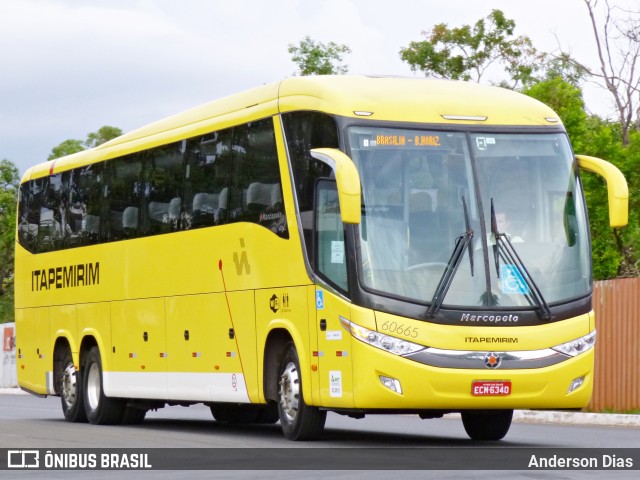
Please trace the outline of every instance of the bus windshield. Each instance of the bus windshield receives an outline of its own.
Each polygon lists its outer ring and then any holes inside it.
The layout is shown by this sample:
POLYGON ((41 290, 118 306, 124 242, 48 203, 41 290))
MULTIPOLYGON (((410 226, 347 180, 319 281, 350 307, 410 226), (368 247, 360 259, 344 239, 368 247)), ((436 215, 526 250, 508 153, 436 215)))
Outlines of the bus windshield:
POLYGON ((539 308, 543 305, 571 300, 589 294, 591 284, 586 215, 567 135, 560 133, 487 133, 451 132, 356 126, 348 129, 350 153, 359 170, 362 184, 362 219, 359 229, 359 273, 363 287, 381 294, 431 304, 436 300, 445 307, 539 308))

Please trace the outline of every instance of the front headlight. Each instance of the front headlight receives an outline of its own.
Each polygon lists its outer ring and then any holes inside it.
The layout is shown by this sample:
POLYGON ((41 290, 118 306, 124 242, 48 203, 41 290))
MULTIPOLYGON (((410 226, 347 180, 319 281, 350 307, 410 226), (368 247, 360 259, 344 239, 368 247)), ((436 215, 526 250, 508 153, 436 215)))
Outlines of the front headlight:
POLYGON ((569 356, 574 357, 594 347, 596 339, 596 330, 584 336, 574 340, 552 347, 552 349, 569 356))
POLYGON ((370 330, 341 317, 341 323, 346 330, 350 332, 353 337, 363 342, 393 354, 401 356, 417 352, 426 348, 426 347, 400 338, 387 335, 374 331, 370 330))

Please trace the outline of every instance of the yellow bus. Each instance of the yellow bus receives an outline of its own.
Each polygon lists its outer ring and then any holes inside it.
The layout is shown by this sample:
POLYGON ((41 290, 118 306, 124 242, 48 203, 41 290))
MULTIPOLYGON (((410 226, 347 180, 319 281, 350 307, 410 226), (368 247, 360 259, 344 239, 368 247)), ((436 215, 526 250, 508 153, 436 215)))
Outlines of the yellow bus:
POLYGON ((627 185, 617 168, 602 160, 574 155, 562 124, 553 111, 529 97, 504 89, 460 82, 354 76, 291 78, 204 105, 128 133, 94 149, 31 167, 22 178, 18 210, 15 278, 17 357, 20 388, 39 396, 58 395, 67 421, 109 424, 142 422, 147 411, 169 405, 209 405, 216 421, 232 423, 280 423, 286 439, 303 440, 321 436, 328 410, 357 418, 376 413, 415 414, 424 419, 458 411, 471 439, 498 440, 508 433, 514 409, 578 409, 587 405, 592 391, 596 326, 593 314, 589 227, 578 167, 601 174, 607 181, 611 226, 627 224, 627 185))

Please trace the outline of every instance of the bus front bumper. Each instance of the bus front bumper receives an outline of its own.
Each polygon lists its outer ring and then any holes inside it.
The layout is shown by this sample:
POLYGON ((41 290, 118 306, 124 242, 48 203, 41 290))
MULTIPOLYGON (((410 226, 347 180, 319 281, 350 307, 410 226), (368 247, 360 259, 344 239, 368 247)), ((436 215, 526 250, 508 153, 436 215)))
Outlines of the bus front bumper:
POLYGON ((574 409, 586 407, 590 400, 593 386, 594 349, 589 350, 575 357, 569 357, 551 365, 533 368, 490 368, 493 360, 489 357, 495 352, 482 352, 487 358, 488 367, 481 369, 449 368, 424 364, 404 357, 391 354, 353 340, 353 400, 355 409, 395 409, 406 410, 427 409, 450 410, 475 409, 574 409))

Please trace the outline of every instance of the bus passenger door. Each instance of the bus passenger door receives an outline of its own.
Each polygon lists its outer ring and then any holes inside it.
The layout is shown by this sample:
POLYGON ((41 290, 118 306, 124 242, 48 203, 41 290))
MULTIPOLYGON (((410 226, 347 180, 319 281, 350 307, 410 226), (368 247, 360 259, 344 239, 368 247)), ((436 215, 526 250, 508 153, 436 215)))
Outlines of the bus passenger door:
POLYGON ((318 180, 316 187, 315 236, 314 260, 316 272, 326 283, 327 287, 317 285, 315 291, 316 326, 318 346, 317 354, 321 405, 347 408, 353 405, 351 354, 351 335, 341 326, 341 319, 350 320, 351 304, 347 299, 348 291, 347 263, 345 247, 344 226, 341 220, 336 182, 328 180, 318 180))

